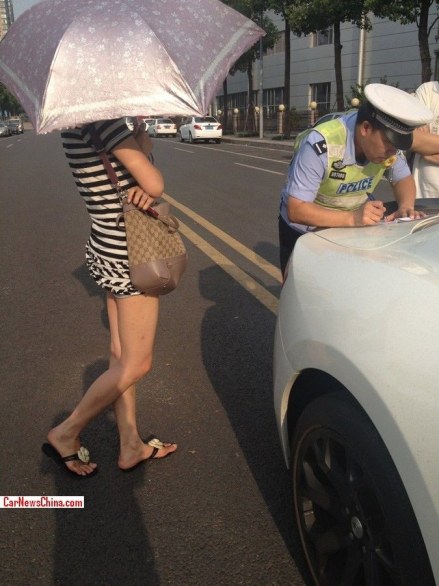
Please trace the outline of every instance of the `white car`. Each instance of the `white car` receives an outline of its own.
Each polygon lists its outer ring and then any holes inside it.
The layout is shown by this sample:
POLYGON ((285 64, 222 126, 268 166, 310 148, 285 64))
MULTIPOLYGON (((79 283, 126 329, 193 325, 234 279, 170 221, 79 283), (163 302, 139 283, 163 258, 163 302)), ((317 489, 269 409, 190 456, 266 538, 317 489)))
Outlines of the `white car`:
POLYGON ((157 119, 152 119, 148 125, 147 131, 150 136, 155 137, 164 136, 175 137, 177 133, 177 127, 175 123, 171 119, 167 118, 159 118, 157 119))
MULTIPOLYGON (((319 586, 353 585, 432 586, 439 583, 439 286, 439 216, 426 219, 385 224, 362 228, 331 228, 309 233, 299 238, 289 261, 288 272, 281 294, 275 337, 274 360, 274 398, 276 418, 285 459, 291 471, 291 482, 297 528, 313 580, 319 586)), ((417 200, 417 206, 433 214, 439 213, 439 200, 417 200)))
POLYGON ((179 129, 181 142, 187 141, 191 143, 200 140, 207 142, 212 139, 217 143, 221 143, 222 133, 222 125, 212 116, 192 116, 183 120, 183 122, 179 129))
POLYGON ((134 129, 134 118, 132 117, 125 117, 125 122, 129 130, 133 131, 134 129))

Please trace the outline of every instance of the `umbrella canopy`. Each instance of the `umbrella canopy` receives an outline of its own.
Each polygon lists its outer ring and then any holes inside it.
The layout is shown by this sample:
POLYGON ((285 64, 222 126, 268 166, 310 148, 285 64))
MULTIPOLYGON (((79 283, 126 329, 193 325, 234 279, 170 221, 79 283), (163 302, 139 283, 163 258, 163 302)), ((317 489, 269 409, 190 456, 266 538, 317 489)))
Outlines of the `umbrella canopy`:
POLYGON ((17 97, 34 125, 37 133, 46 133, 56 129, 71 127, 99 120, 138 115, 148 116, 205 114, 234 62, 265 33, 255 23, 217 0, 45 0, 23 13, 11 27, 0 44, 0 81, 17 97))

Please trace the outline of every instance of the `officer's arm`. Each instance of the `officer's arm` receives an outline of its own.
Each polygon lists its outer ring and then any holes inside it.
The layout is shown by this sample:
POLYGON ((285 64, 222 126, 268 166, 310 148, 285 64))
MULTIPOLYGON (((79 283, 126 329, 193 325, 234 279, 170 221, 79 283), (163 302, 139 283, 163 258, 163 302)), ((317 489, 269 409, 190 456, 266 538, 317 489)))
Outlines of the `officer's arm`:
POLYGON ((356 210, 349 211, 326 208, 311 202, 306 202, 292 196, 288 200, 288 216, 291 221, 295 223, 320 227, 349 227, 371 225, 375 224, 382 219, 385 211, 384 204, 380 201, 369 201, 356 210))

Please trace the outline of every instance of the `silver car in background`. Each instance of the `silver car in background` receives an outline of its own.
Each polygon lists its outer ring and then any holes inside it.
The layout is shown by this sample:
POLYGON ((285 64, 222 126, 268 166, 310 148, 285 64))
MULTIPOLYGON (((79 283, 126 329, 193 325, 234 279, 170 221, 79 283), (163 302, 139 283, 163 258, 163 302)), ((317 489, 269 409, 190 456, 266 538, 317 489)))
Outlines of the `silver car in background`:
POLYGON ((282 289, 276 329, 274 357, 274 400, 277 423, 285 459, 291 471, 291 483, 297 529, 314 583, 320 586, 433 586, 439 582, 439 394, 439 215, 439 200, 418 200, 419 206, 432 216, 424 219, 358 228, 330 228, 308 233, 298 239, 289 262, 287 277, 282 289))

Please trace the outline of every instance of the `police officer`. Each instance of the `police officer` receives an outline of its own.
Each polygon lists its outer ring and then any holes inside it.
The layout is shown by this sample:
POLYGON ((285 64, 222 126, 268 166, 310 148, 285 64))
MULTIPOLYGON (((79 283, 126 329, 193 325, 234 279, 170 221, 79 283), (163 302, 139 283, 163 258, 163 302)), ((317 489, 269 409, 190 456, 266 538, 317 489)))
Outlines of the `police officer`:
POLYGON ((385 211, 383 202, 374 200, 372 194, 385 172, 390 169, 392 173, 392 188, 399 207, 395 213, 387 217, 389 221, 399 217, 419 218, 420 214, 414 210, 415 185, 405 158, 401 151, 411 149, 413 137, 413 130, 430 122, 433 116, 430 110, 414 97, 395 87, 382 84, 368 84, 365 89, 366 99, 357 111, 349 112, 340 118, 323 123, 316 128, 304 132, 297 137, 286 183, 281 193, 279 228, 281 270, 283 274, 290 254, 298 237, 319 227, 348 227, 374 225, 383 219, 385 211))

